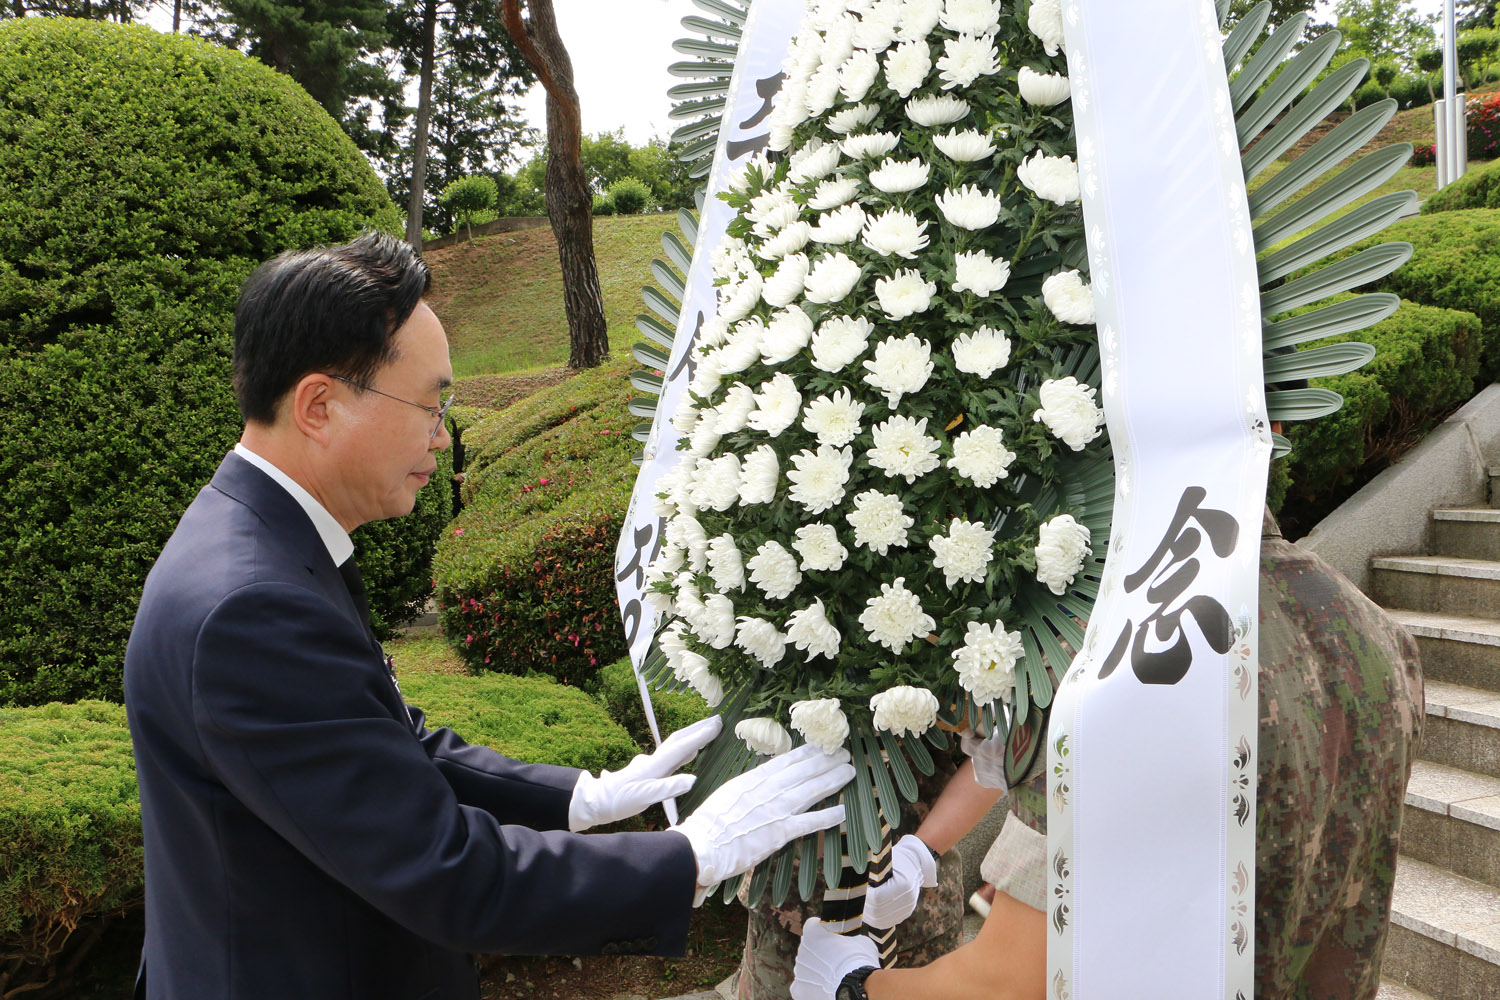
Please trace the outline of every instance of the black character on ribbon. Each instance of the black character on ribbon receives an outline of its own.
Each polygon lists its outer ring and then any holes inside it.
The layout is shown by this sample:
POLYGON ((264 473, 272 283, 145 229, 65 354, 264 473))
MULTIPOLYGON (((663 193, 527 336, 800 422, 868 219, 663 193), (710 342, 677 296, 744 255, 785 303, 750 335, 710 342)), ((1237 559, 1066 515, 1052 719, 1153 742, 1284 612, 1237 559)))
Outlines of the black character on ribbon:
POLYGON ((1202 566, 1197 556, 1205 534, 1215 555, 1225 559, 1234 551, 1240 526, 1230 513, 1201 506, 1208 492, 1197 486, 1187 488, 1157 549, 1138 570, 1124 578, 1127 594, 1149 583, 1146 596, 1155 609, 1138 625, 1128 620, 1098 674, 1101 679, 1111 675, 1129 649, 1132 668, 1141 683, 1171 685, 1180 682, 1192 664, 1192 652, 1183 617, 1191 616, 1215 653, 1226 654, 1233 642, 1233 622, 1223 605, 1205 593, 1182 598, 1190 592, 1202 566), (1166 647, 1151 653, 1145 649, 1148 630, 1154 629, 1156 643, 1166 647))
MULTIPOLYGON (((662 536, 666 523, 666 518, 659 518, 655 521, 638 526, 634 532, 633 543, 628 561, 616 570, 616 582, 623 583, 633 577, 632 586, 637 590, 643 589, 646 569, 660 554, 662 536)), ((634 597, 622 609, 622 616, 627 638, 627 648, 633 645, 644 618, 644 611, 640 599, 634 597)))
POLYGON ((676 367, 665 376, 664 385, 676 380, 686 366, 687 377, 690 381, 695 374, 698 356, 697 346, 700 333, 705 320, 705 312, 700 309, 697 313, 693 332, 689 340, 688 348, 684 352, 676 367))
MULTIPOLYGON (((774 96, 778 93, 785 78, 785 73, 778 73, 771 77, 758 79, 756 83, 756 91, 763 101, 762 106, 750 117, 738 123, 738 128, 747 132, 761 124, 772 113, 774 96)), ((769 130, 756 135, 750 136, 745 139, 727 142, 726 153, 731 162, 736 161, 742 156, 763 148, 769 144, 769 130)))

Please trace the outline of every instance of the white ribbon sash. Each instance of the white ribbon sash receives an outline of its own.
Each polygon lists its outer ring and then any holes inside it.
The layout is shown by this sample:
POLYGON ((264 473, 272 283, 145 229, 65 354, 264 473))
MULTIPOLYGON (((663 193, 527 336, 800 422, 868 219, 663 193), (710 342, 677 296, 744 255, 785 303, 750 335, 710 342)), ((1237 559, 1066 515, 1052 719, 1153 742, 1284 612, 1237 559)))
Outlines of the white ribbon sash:
POLYGON ((1257 732, 1256 635, 1260 528, 1271 442, 1264 408, 1257 271, 1247 201, 1213 0, 1064 0, 1063 11, 1103 373, 1102 397, 1117 467, 1115 513, 1102 586, 1082 650, 1059 689, 1049 731, 1048 1000, 1249 1000, 1253 995, 1254 835, 1257 732))

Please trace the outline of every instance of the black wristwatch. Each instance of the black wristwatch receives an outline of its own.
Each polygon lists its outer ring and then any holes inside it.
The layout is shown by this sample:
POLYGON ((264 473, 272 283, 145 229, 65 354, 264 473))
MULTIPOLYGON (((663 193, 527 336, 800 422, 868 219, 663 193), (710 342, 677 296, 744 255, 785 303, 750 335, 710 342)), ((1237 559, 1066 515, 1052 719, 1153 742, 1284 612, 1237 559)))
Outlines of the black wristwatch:
POLYGON ((866 966, 854 970, 846 974, 836 988, 834 996, 835 1000, 868 1000, 865 984, 868 977, 878 968, 874 966, 866 966))

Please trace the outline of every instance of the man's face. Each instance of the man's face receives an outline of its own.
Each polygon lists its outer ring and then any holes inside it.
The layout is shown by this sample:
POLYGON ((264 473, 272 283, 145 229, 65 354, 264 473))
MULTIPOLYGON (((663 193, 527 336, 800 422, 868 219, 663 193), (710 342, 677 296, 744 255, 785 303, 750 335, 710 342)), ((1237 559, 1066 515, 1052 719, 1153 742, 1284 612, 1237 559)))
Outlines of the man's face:
POLYGON ((357 524, 405 515, 412 511, 417 492, 428 483, 436 468, 436 452, 448 447, 452 440, 445 425, 432 434, 436 418, 421 407, 437 408, 453 377, 445 331, 436 316, 423 301, 394 336, 395 359, 377 371, 367 384, 377 392, 362 392, 351 386, 338 382, 339 431, 334 444, 341 483, 339 521, 357 524))

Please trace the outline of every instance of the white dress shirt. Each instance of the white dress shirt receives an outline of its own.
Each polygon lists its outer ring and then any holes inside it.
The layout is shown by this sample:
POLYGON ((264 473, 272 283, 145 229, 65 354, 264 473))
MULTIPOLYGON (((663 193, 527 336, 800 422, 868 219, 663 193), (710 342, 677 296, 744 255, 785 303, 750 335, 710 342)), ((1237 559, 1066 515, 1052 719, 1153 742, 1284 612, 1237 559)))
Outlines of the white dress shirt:
POLYGON ((349 535, 329 512, 306 490, 269 461, 251 451, 241 443, 236 443, 232 451, 268 475, 291 495, 309 516, 335 565, 340 566, 353 555, 354 547, 349 535))

